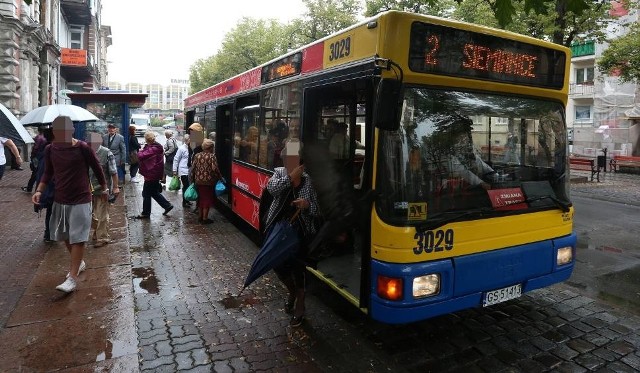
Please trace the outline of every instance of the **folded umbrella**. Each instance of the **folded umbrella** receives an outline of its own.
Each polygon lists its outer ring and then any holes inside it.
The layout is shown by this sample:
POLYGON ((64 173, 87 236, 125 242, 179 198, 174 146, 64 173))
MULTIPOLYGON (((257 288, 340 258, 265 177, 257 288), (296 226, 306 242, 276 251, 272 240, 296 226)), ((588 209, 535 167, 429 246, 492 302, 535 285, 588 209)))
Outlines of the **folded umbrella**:
POLYGON ((78 106, 66 104, 57 104, 53 105, 49 105, 36 108, 27 113, 20 121, 24 125, 37 125, 43 123, 51 123, 59 116, 68 116, 73 122, 90 121, 97 121, 100 119, 84 108, 78 106))
POLYGON ((0 136, 10 139, 19 145, 29 143, 35 143, 31 136, 18 119, 4 105, 0 104, 0 136))
POLYGON ((245 280, 244 285, 240 293, 253 282, 263 275, 294 257, 298 250, 300 242, 297 229, 293 224, 300 211, 298 210, 291 220, 281 220, 275 223, 269 231, 265 240, 261 248, 253 262, 245 280))

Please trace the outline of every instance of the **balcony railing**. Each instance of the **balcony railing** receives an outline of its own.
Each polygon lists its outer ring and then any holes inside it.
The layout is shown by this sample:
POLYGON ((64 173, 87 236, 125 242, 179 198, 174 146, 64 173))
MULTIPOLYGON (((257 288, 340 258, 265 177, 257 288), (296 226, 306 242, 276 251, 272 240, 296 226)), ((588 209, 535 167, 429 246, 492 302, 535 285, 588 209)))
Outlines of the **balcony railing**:
POLYGON ((570 83, 569 90, 569 94, 571 95, 582 96, 593 96, 594 94, 594 87, 593 82, 589 82, 587 83, 579 83, 581 84, 574 83, 570 83))
POLYGON ((571 44, 571 47, 572 57, 577 57, 590 55, 594 55, 595 53, 595 42, 593 41, 585 41, 587 42, 571 44))

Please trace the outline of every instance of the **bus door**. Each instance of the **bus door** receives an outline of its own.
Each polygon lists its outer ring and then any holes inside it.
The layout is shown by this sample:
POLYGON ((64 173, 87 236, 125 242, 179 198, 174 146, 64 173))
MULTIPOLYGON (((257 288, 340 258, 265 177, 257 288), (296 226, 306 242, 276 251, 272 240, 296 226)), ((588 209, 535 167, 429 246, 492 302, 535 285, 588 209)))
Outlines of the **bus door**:
MULTIPOLYGON (((216 139, 215 141, 216 157, 218 161, 218 166, 222 175, 227 181, 231 181, 231 166, 234 142, 233 131, 233 126, 231 120, 231 116, 232 104, 227 104, 225 105, 221 105, 216 108, 216 139)), ((230 192, 220 196, 228 202, 230 192)))
POLYGON ((369 221, 365 206, 361 204, 362 196, 368 188, 364 182, 366 173, 365 160, 370 147, 367 134, 372 132, 368 126, 371 122, 371 116, 368 112, 370 107, 371 93, 366 92, 372 85, 363 79, 350 81, 319 87, 307 88, 304 93, 303 138, 304 148, 310 148, 303 153, 308 171, 314 182, 325 224, 333 224, 334 227, 324 241, 325 250, 320 256, 317 269, 312 272, 331 285, 356 306, 366 308, 368 304, 370 248, 369 221))

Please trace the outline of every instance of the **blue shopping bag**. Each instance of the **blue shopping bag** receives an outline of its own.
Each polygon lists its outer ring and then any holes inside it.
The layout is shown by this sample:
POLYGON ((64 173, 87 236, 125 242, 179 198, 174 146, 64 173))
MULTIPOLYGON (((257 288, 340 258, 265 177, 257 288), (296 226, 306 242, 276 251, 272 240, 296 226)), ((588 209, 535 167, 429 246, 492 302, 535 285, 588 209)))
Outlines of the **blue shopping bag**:
POLYGON ((220 196, 225 193, 227 189, 226 185, 226 181, 223 177, 223 179, 220 179, 216 184, 215 188, 215 192, 216 196, 220 196))

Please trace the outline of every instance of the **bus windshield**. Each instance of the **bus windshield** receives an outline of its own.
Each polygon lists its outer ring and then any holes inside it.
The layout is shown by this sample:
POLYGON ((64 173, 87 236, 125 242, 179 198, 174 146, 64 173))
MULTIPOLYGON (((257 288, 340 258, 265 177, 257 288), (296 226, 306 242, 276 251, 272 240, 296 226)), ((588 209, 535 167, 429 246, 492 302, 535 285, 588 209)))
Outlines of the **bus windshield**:
POLYGON ((569 203, 565 173, 567 158, 567 138, 563 104, 560 103, 523 97, 506 96, 494 94, 420 88, 405 88, 401 121, 398 131, 381 131, 377 179, 378 200, 376 204, 379 215, 390 224, 399 225, 421 224, 445 216, 455 216, 472 219, 543 208, 556 208, 559 204, 566 207, 569 203), (548 203, 534 203, 533 200, 549 199, 548 203), (502 191, 498 198, 495 191, 502 191))

